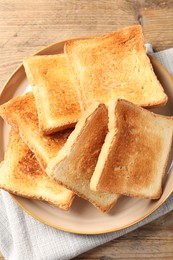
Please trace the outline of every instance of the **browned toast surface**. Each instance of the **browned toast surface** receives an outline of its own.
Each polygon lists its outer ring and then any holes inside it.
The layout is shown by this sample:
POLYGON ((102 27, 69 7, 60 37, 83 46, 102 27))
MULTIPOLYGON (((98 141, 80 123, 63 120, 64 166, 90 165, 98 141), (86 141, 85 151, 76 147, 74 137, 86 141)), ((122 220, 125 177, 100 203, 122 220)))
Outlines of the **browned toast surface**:
POLYGON ((0 164, 0 188, 1 188, 14 194, 25 197, 35 199, 46 201, 57 206, 64 209, 68 209, 70 206, 74 197, 74 193, 68 190, 64 187, 58 184, 55 180, 51 180, 47 175, 41 168, 34 155, 24 142, 23 142, 18 133, 13 130, 10 133, 8 145, 5 155, 4 161, 0 164))
POLYGON ((105 136, 107 132, 107 126, 108 120, 107 109, 104 104, 100 104, 100 105, 96 103, 92 105, 90 109, 80 118, 77 124, 75 129, 69 137, 66 144, 59 153, 49 164, 46 170, 48 174, 56 179, 65 186, 75 192, 79 196, 91 202, 91 203, 102 211, 105 212, 109 211, 116 202, 119 196, 108 192, 97 192, 91 191, 89 186, 91 177, 93 173, 100 151, 104 141, 105 136))
POLYGON ((4 104, 0 106, 0 114, 6 122, 8 122, 12 127, 18 131, 21 137, 31 150, 36 156, 39 162, 43 169, 45 169, 50 159, 56 156, 58 152, 63 146, 72 130, 68 129, 57 133, 53 135, 47 136, 42 135, 39 131, 37 110, 34 97, 32 93, 29 93, 22 96, 15 98, 4 104))
POLYGON ((98 160, 90 185, 93 190, 107 191, 136 197, 156 199, 160 197, 162 192, 162 180, 165 173, 167 163, 171 147, 173 130, 173 118, 164 117, 150 112, 129 102, 122 100, 118 100, 117 103, 113 101, 109 103, 109 131, 107 135, 98 160))
POLYGON ((167 102, 167 97, 162 88, 154 73, 149 59, 147 56, 144 44, 144 39, 141 26, 137 25, 135 26, 127 27, 117 31, 101 36, 85 40, 68 41, 65 46, 65 51, 67 54, 68 62, 74 74, 74 78, 79 87, 79 93, 81 105, 84 110, 95 100, 98 100, 103 103, 107 104, 110 99, 122 98, 144 107, 151 107, 163 105, 167 102))
POLYGON ((57 55, 52 55, 32 56, 24 59, 24 65, 27 76, 29 81, 33 88, 33 93, 35 97, 37 110, 38 110, 39 126, 41 132, 45 134, 55 133, 56 132, 69 127, 74 127, 81 114, 81 112, 75 84, 72 84, 71 79, 69 68, 66 64, 66 59, 64 54, 57 55))

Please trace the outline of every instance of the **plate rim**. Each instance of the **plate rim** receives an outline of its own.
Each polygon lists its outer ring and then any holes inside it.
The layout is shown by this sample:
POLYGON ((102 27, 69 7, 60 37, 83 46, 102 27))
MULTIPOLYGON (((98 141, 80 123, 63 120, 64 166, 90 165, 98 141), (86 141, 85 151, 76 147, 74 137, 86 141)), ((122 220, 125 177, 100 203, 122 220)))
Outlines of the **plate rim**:
MULTIPOLYGON (((109 233, 122 230, 130 227, 133 226, 141 221, 145 219, 158 209, 159 207, 163 205, 163 204, 173 192, 173 187, 168 194, 151 210, 143 216, 134 221, 127 225, 125 225, 121 227, 108 229, 108 230, 95 231, 91 232, 86 232, 78 231, 68 228, 67 229, 57 225, 51 224, 50 222, 45 220, 40 217, 39 217, 24 205, 18 199, 19 196, 12 194, 8 192, 12 198, 17 204, 20 208, 21 208, 28 214, 35 219, 42 223, 55 229, 67 232, 76 234, 95 235, 109 233)), ((45 51, 45 50, 57 45, 62 44, 68 41, 74 40, 87 39, 93 38, 96 36, 81 36, 77 37, 67 38, 67 39, 52 43, 46 46, 35 52, 31 55, 43 55, 45 54, 40 54, 45 51)), ((151 63, 155 63, 159 68, 159 70, 163 71, 173 84, 173 77, 167 70, 157 59, 152 56, 148 54, 149 57, 151 61, 151 63)), ((16 74, 23 68, 23 64, 22 63, 17 66, 17 67, 12 73, 7 80, 3 86, 0 92, 0 98, 6 90, 6 88, 9 83, 16 74)), ((173 170, 173 168, 170 169, 173 170)))

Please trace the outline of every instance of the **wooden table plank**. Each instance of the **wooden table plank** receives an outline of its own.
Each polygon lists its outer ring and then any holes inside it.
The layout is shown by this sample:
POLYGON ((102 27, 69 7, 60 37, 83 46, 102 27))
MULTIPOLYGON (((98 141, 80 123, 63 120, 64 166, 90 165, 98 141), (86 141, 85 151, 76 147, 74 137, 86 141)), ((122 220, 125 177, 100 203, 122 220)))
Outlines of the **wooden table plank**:
MULTIPOLYGON (((143 25, 146 42, 151 42, 155 50, 162 50, 173 46, 173 1, 169 0, 165 1, 159 0, 152 1, 148 0, 142 0, 138 1, 126 0, 119 1, 111 0, 94 0, 83 0, 79 1, 71 0, 72 1, 64 0, 59 1, 53 0, 41 0, 37 1, 33 0, 0 0, 0 89, 12 72, 22 61, 25 56, 30 55, 41 48, 51 43, 71 37, 86 35, 93 35, 105 33, 126 26, 140 23, 143 25)), ((167 259, 173 259, 173 213, 171 212, 165 216, 123 237, 110 242, 102 246, 85 253, 75 259, 144 259, 148 258, 167 259)))
POLYGON ((141 20, 143 24, 146 40, 152 43, 156 50, 167 48, 172 46, 173 38, 173 2, 171 1, 167 9, 164 5, 149 5, 149 2, 162 2, 159 1, 86 1, 48 1, 44 0, 40 1, 28 1, 10 0, 5 1, 0 0, 0 54, 2 61, 0 71, 1 75, 0 86, 3 85, 7 78, 17 65, 22 61, 23 57, 29 55, 38 50, 42 47, 54 42, 71 37, 85 35, 92 35, 104 33, 115 30, 121 27, 129 25, 136 24, 141 20), (138 4, 144 2, 144 4, 138 4))

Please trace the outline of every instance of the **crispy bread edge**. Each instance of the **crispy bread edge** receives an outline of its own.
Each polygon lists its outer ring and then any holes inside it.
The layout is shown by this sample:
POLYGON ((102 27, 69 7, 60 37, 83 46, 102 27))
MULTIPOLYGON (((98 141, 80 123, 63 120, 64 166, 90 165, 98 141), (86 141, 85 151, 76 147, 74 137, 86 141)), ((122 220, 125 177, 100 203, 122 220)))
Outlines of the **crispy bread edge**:
POLYGON ((110 146, 111 148, 112 141, 116 133, 115 124, 116 119, 115 117, 115 113, 114 113, 116 105, 118 101, 111 100, 108 105, 108 132, 105 138, 105 140, 100 152, 96 166, 93 174, 90 181, 90 189, 94 191, 98 191, 100 190, 99 183, 102 173, 102 171, 104 168, 105 164, 107 160, 108 155, 110 151, 110 146))
POLYGON ((117 199, 107 207, 101 207, 92 200, 88 199, 87 197, 76 191, 67 185, 66 185, 57 179, 55 171, 59 164, 65 160, 73 148, 74 145, 77 141, 84 126, 86 121, 87 121, 88 117, 90 117, 92 113, 93 113, 97 110, 100 105, 104 105, 97 102, 95 102, 90 108, 90 109, 85 112, 76 126, 76 130, 73 132, 72 132, 67 141, 64 147, 62 148, 57 157, 53 158, 48 165, 48 166, 46 169, 47 174, 52 178, 56 179, 59 183, 63 185, 67 188, 71 190, 80 197, 81 197, 93 204, 97 208, 101 210, 103 212, 108 212, 118 200, 119 196, 117 194, 117 199))
MULTIPOLYGON (((24 198, 33 199, 39 201, 45 202, 49 204, 60 208, 64 210, 69 210, 69 208, 70 208, 73 201, 75 197, 75 194, 71 195, 69 195, 69 199, 68 203, 60 204, 56 205, 58 204, 51 202, 51 201, 46 199, 41 196, 31 196, 33 197, 26 195, 21 195, 20 193, 16 192, 13 190, 5 187, 5 185, 0 185, 0 189, 2 189, 14 195, 16 195, 24 198)), ((64 184, 63 186, 65 187, 64 184)))

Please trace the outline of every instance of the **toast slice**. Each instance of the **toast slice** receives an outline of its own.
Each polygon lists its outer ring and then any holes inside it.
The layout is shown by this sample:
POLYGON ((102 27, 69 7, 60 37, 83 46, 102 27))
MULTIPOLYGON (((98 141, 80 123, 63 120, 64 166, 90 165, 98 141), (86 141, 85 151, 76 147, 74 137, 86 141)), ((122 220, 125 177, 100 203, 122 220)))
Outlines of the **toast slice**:
POLYGON ((83 111, 95 100, 108 104, 109 99, 119 99, 117 98, 125 99, 144 107, 155 107, 163 105, 167 103, 167 97, 161 85, 154 74, 152 66, 146 52, 144 44, 144 39, 141 25, 137 25, 135 26, 127 27, 112 33, 90 39, 82 40, 71 40, 66 43, 64 50, 67 55, 68 63, 74 74, 74 79, 78 87, 81 107, 83 111))
POLYGON ((51 160, 46 170, 48 175, 54 178, 68 188, 74 192, 79 196, 87 200, 102 211, 104 212, 108 212, 116 202, 119 196, 109 192, 99 192, 91 191, 89 186, 91 177, 93 173, 99 154, 105 138, 107 132, 108 114, 106 106, 104 104, 94 103, 89 110, 85 112, 79 120, 77 124, 75 129, 69 137, 65 145, 58 154, 58 156, 51 160))
POLYGON ((36 101, 36 105, 38 113, 39 123, 39 128, 42 133, 46 135, 52 133, 71 127, 74 127, 81 114, 81 112, 76 89, 75 84, 72 84, 70 74, 69 68, 66 64, 66 59, 64 54, 58 55, 32 56, 25 59, 23 63, 29 81, 32 86, 33 93, 36 101))
POLYGON ((162 180, 165 173, 167 163, 171 147, 173 131, 173 118, 159 115, 153 113, 124 100, 118 100, 117 102, 111 101, 108 109, 109 121, 108 125, 109 131, 106 137, 105 142, 100 153, 90 184, 91 189, 97 191, 107 191, 134 197, 154 199, 158 199, 162 193, 162 180))
POLYGON ((39 132, 38 119, 37 111, 33 94, 31 92, 29 93, 15 98, 0 106, 0 116, 8 123, 17 131, 18 131, 22 139, 27 145, 30 149, 35 155, 41 166, 44 171, 47 166, 48 162, 57 155, 58 151, 62 148, 66 141, 69 135, 72 131, 72 129, 68 129, 49 136, 44 136, 39 132))
POLYGON ((20 137, 18 133, 12 130, 9 136, 9 140, 4 160, 0 165, 0 189, 3 189, 11 193, 24 197, 45 201, 49 203, 57 206, 63 209, 69 209, 74 197, 74 193, 68 190, 63 186, 58 184, 55 180, 51 180, 47 175, 41 168, 34 155, 20 137))

